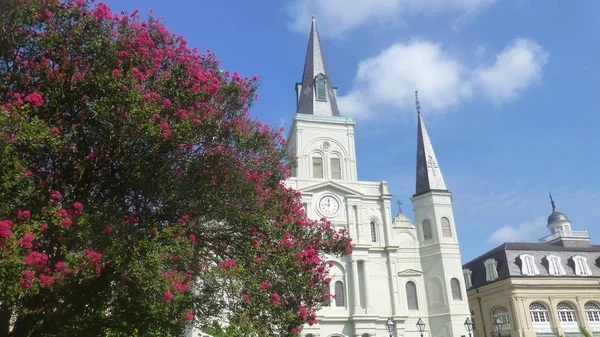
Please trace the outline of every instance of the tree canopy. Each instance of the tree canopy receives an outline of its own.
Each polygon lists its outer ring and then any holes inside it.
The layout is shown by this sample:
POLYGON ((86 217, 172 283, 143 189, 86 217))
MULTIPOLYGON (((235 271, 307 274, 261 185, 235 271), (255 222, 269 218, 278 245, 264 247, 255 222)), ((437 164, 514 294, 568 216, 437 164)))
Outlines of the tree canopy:
POLYGON ((344 230, 337 231, 324 219, 315 222, 307 218, 298 194, 281 183, 290 176, 290 163, 281 133, 251 118, 248 110, 256 96, 258 77, 248 78, 221 69, 213 52, 202 54, 188 47, 184 38, 168 31, 159 18, 151 15, 143 22, 138 13, 113 13, 106 4, 79 0, 0 0, 0 247, 0 336, 179 336, 189 324, 203 325, 221 317, 238 326, 248 326, 261 335, 294 336, 303 324, 315 322, 315 313, 323 302, 329 267, 323 256, 351 253, 352 245, 344 230))

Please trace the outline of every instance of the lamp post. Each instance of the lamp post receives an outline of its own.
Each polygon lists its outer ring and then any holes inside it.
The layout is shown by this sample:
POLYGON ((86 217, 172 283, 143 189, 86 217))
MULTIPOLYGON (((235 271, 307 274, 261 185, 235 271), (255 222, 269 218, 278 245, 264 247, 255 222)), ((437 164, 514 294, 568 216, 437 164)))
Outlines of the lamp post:
POLYGON ((470 317, 467 317, 467 318, 464 323, 464 325, 469 334, 469 337, 473 337, 472 336, 473 323, 470 317))
POLYGON ((498 317, 496 317, 493 323, 495 331, 496 329, 497 335, 499 337, 501 337, 501 333, 503 328, 503 324, 502 320, 498 317))
POLYGON ((393 334, 394 324, 390 317, 386 324, 386 328, 389 333, 389 336, 391 337, 393 336, 392 332, 393 334))
POLYGON ((425 323, 421 320, 423 319, 419 318, 416 324, 417 328, 420 333, 420 336, 423 337, 423 333, 425 329, 425 323))

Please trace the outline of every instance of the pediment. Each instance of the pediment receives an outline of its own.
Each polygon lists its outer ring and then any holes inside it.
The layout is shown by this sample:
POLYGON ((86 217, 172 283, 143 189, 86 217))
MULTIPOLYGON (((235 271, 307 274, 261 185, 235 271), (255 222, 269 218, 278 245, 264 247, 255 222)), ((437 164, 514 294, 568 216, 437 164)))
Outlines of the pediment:
POLYGON ((422 271, 417 270, 413 269, 408 269, 398 272, 398 276, 420 276, 422 275, 422 271))
POLYGON ((327 181, 320 183, 303 188, 299 190, 302 193, 313 193, 325 190, 341 195, 350 196, 361 197, 364 195, 361 192, 338 183, 333 181, 327 181))

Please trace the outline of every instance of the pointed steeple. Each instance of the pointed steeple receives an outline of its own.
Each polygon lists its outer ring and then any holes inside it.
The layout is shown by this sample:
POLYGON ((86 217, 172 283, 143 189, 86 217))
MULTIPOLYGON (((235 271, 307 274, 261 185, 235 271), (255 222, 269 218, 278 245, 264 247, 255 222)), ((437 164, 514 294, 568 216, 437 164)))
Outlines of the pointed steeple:
POLYGON ((311 29, 306 56, 303 75, 301 84, 297 84, 296 88, 297 92, 297 114, 309 114, 327 116, 339 116, 339 112, 333 86, 326 65, 316 25, 315 17, 313 16, 311 29))
POLYGON ((418 115, 418 126, 416 180, 416 190, 415 195, 419 195, 434 190, 443 191, 447 191, 447 189, 440 169, 430 140, 421 114, 420 105, 418 98, 418 91, 415 91, 416 108, 418 115))

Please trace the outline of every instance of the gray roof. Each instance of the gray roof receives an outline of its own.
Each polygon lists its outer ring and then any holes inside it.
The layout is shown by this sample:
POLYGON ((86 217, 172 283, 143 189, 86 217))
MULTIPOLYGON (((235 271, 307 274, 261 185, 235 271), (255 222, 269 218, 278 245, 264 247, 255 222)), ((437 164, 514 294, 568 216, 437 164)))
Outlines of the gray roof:
POLYGON ((428 135, 422 116, 418 99, 417 92, 415 92, 418 117, 418 128, 417 151, 416 180, 416 188, 415 195, 423 194, 432 190, 438 190, 447 191, 445 183, 434 152, 433 147, 428 135))
POLYGON ((600 277, 600 245, 593 245, 589 247, 567 247, 541 243, 507 242, 468 262, 463 265, 464 269, 472 270, 471 281, 474 289, 475 288, 510 277, 533 277, 521 274, 521 263, 519 257, 522 254, 528 254, 533 256, 540 274, 535 277, 600 277), (577 255, 586 257, 592 276, 577 276, 575 273, 572 257, 577 255), (560 258, 566 275, 562 276, 558 276, 550 275, 548 271, 549 266, 545 256, 554 255, 560 258), (498 279, 490 282, 486 281, 486 271, 484 263, 489 258, 494 258, 497 262, 498 279))
POLYGON ((297 114, 313 114, 335 116, 339 116, 339 112, 332 81, 326 66, 325 59, 317 29, 315 18, 313 17, 311 30, 309 38, 301 86, 301 92, 298 99, 297 114), (320 74, 325 75, 327 88, 328 101, 316 101, 314 83, 315 85, 315 77, 320 74))

